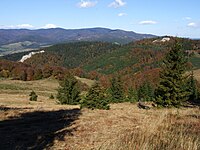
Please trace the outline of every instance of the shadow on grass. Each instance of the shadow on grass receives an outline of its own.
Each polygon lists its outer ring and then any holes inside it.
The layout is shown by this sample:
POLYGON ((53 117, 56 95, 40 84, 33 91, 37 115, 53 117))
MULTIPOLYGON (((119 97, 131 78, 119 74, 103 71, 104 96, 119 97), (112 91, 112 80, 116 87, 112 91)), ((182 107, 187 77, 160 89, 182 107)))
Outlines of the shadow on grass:
POLYGON ((44 112, 40 111, 22 114, 21 116, 17 118, 13 118, 9 120, 0 121, 0 149, 4 150, 11 149, 44 149, 52 146, 53 144, 54 139, 63 140, 64 136, 68 134, 68 135, 72 135, 72 131, 77 130, 74 128, 69 128, 73 123, 76 119, 77 120, 80 114, 80 109, 73 109, 69 110, 64 110, 54 111, 44 112))

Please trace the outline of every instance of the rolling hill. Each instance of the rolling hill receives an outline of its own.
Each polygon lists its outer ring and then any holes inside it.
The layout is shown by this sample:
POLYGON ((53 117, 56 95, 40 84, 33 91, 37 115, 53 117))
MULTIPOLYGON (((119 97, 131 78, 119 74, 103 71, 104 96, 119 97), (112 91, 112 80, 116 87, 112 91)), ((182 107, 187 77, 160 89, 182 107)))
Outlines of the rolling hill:
MULTIPOLYGON (((168 51, 175 41, 179 41, 183 46, 182 50, 192 52, 195 48, 197 52, 199 48, 199 41, 181 38, 171 37, 159 37, 157 38, 145 39, 129 43, 130 44, 121 45, 103 42, 77 42, 73 43, 59 44, 49 47, 41 49, 45 51, 45 53, 35 55, 25 61, 27 63, 33 65, 39 65, 50 64, 54 66, 60 66, 65 67, 71 69, 78 67, 82 68, 86 71, 97 71, 104 74, 111 74, 118 71, 122 70, 128 67, 132 67, 136 71, 148 66, 153 68, 158 67, 160 61, 164 56, 167 51, 168 51), (161 41, 164 39, 168 39, 170 41, 161 41)), ((25 53, 17 53, 19 54, 9 55, 3 58, 16 61, 19 61, 25 53)), ((194 66, 198 68, 199 56, 198 52, 196 53, 192 53, 190 59, 194 66)))
MULTIPOLYGON (((4 76, 16 76, 17 73, 17 78, 24 79, 24 74, 21 73, 25 72, 27 76, 26 80, 38 79, 53 76, 57 78, 62 78, 64 74, 68 71, 72 73, 76 76, 92 79, 97 79, 101 81, 105 86, 108 86, 109 78, 116 74, 122 76, 122 79, 126 88, 133 86, 138 86, 147 81, 148 81, 156 86, 158 82, 159 77, 160 65, 165 55, 171 48, 175 41, 177 41, 184 46, 183 47, 184 52, 188 55, 189 61, 188 65, 193 66, 193 69, 199 69, 200 67, 199 61, 200 57, 199 58, 200 50, 199 52, 200 41, 182 38, 172 37, 155 37, 157 38, 145 39, 129 43, 124 45, 120 45, 115 43, 97 42, 75 42, 71 43, 59 44, 45 48, 39 49, 38 51, 44 50, 44 53, 38 53, 27 59, 22 63, 7 62, 2 60, 2 69, 1 73, 4 76)), ((13 61, 18 61, 25 55, 30 52, 24 52, 1 57, 5 59, 13 61)))
POLYGON ((155 35, 145 34, 139 34, 131 31, 117 30, 113 30, 105 28, 97 28, 75 29, 67 29, 57 28, 54 28, 50 29, 39 29, 35 30, 21 29, 0 29, 0 55, 7 54, 8 54, 8 51, 24 50, 32 48, 32 49, 39 48, 43 46, 54 45, 54 44, 70 42, 85 41, 91 41, 114 42, 122 44, 128 43, 132 41, 140 40, 146 38, 150 38, 155 37, 155 35))

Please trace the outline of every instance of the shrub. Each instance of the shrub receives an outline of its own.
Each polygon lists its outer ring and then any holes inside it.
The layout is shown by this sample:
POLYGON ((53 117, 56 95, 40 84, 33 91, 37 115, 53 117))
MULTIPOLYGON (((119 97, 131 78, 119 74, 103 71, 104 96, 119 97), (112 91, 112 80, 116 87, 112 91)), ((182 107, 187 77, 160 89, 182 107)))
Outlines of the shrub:
POLYGON ((54 97, 52 93, 49 97, 49 99, 54 99, 54 97))
POLYGON ((29 100, 32 101, 37 101, 37 97, 38 97, 36 93, 34 91, 30 91, 32 92, 28 95, 30 96, 29 100))

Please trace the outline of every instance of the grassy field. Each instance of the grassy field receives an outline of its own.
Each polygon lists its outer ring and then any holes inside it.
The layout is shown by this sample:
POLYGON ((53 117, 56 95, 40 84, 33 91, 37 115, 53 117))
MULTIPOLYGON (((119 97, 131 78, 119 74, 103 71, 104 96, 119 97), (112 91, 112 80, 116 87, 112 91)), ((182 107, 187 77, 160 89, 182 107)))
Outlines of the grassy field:
POLYGON ((8 104, 9 105, 24 104, 26 105, 30 103, 35 103, 29 101, 29 95, 32 90, 34 90, 38 96, 38 102, 35 104, 40 103, 47 103, 47 105, 51 104, 55 104, 55 100, 53 101, 49 99, 49 98, 52 93, 55 97, 56 93, 56 89, 57 89, 59 85, 57 81, 53 79, 48 79, 35 81, 31 81, 23 82, 25 81, 11 80, 8 79, 4 80, 0 80, 0 105, 4 105, 8 104))
POLYGON ((198 107, 194 108, 185 108, 177 109, 173 108, 169 109, 157 109, 143 110, 138 108, 136 104, 125 103, 117 104, 112 104, 110 110, 92 110, 84 109, 80 110, 79 106, 58 105, 55 100, 48 99, 50 94, 56 94, 56 89, 58 86, 58 81, 51 79, 45 79, 45 80, 22 82, 24 81, 4 80, 0 80, 0 142, 1 140, 0 149, 50 149, 55 150, 59 149, 74 150, 156 150, 166 150, 170 149, 177 150, 200 150, 200 110, 198 107), (39 96, 37 102, 30 102, 28 96, 31 90, 34 90, 39 96))

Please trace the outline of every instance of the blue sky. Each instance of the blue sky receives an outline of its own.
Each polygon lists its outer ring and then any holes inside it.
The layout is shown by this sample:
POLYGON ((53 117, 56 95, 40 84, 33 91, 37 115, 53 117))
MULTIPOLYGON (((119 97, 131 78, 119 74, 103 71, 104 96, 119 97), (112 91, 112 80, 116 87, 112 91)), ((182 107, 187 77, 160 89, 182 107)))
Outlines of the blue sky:
POLYGON ((68 29, 88 28, 97 27, 104 27, 114 29, 121 29, 129 31, 133 31, 139 33, 149 33, 157 35, 169 35, 194 38, 200 38, 200 0, 0 0, 0 28, 26 28, 31 29, 60 27, 68 29))

